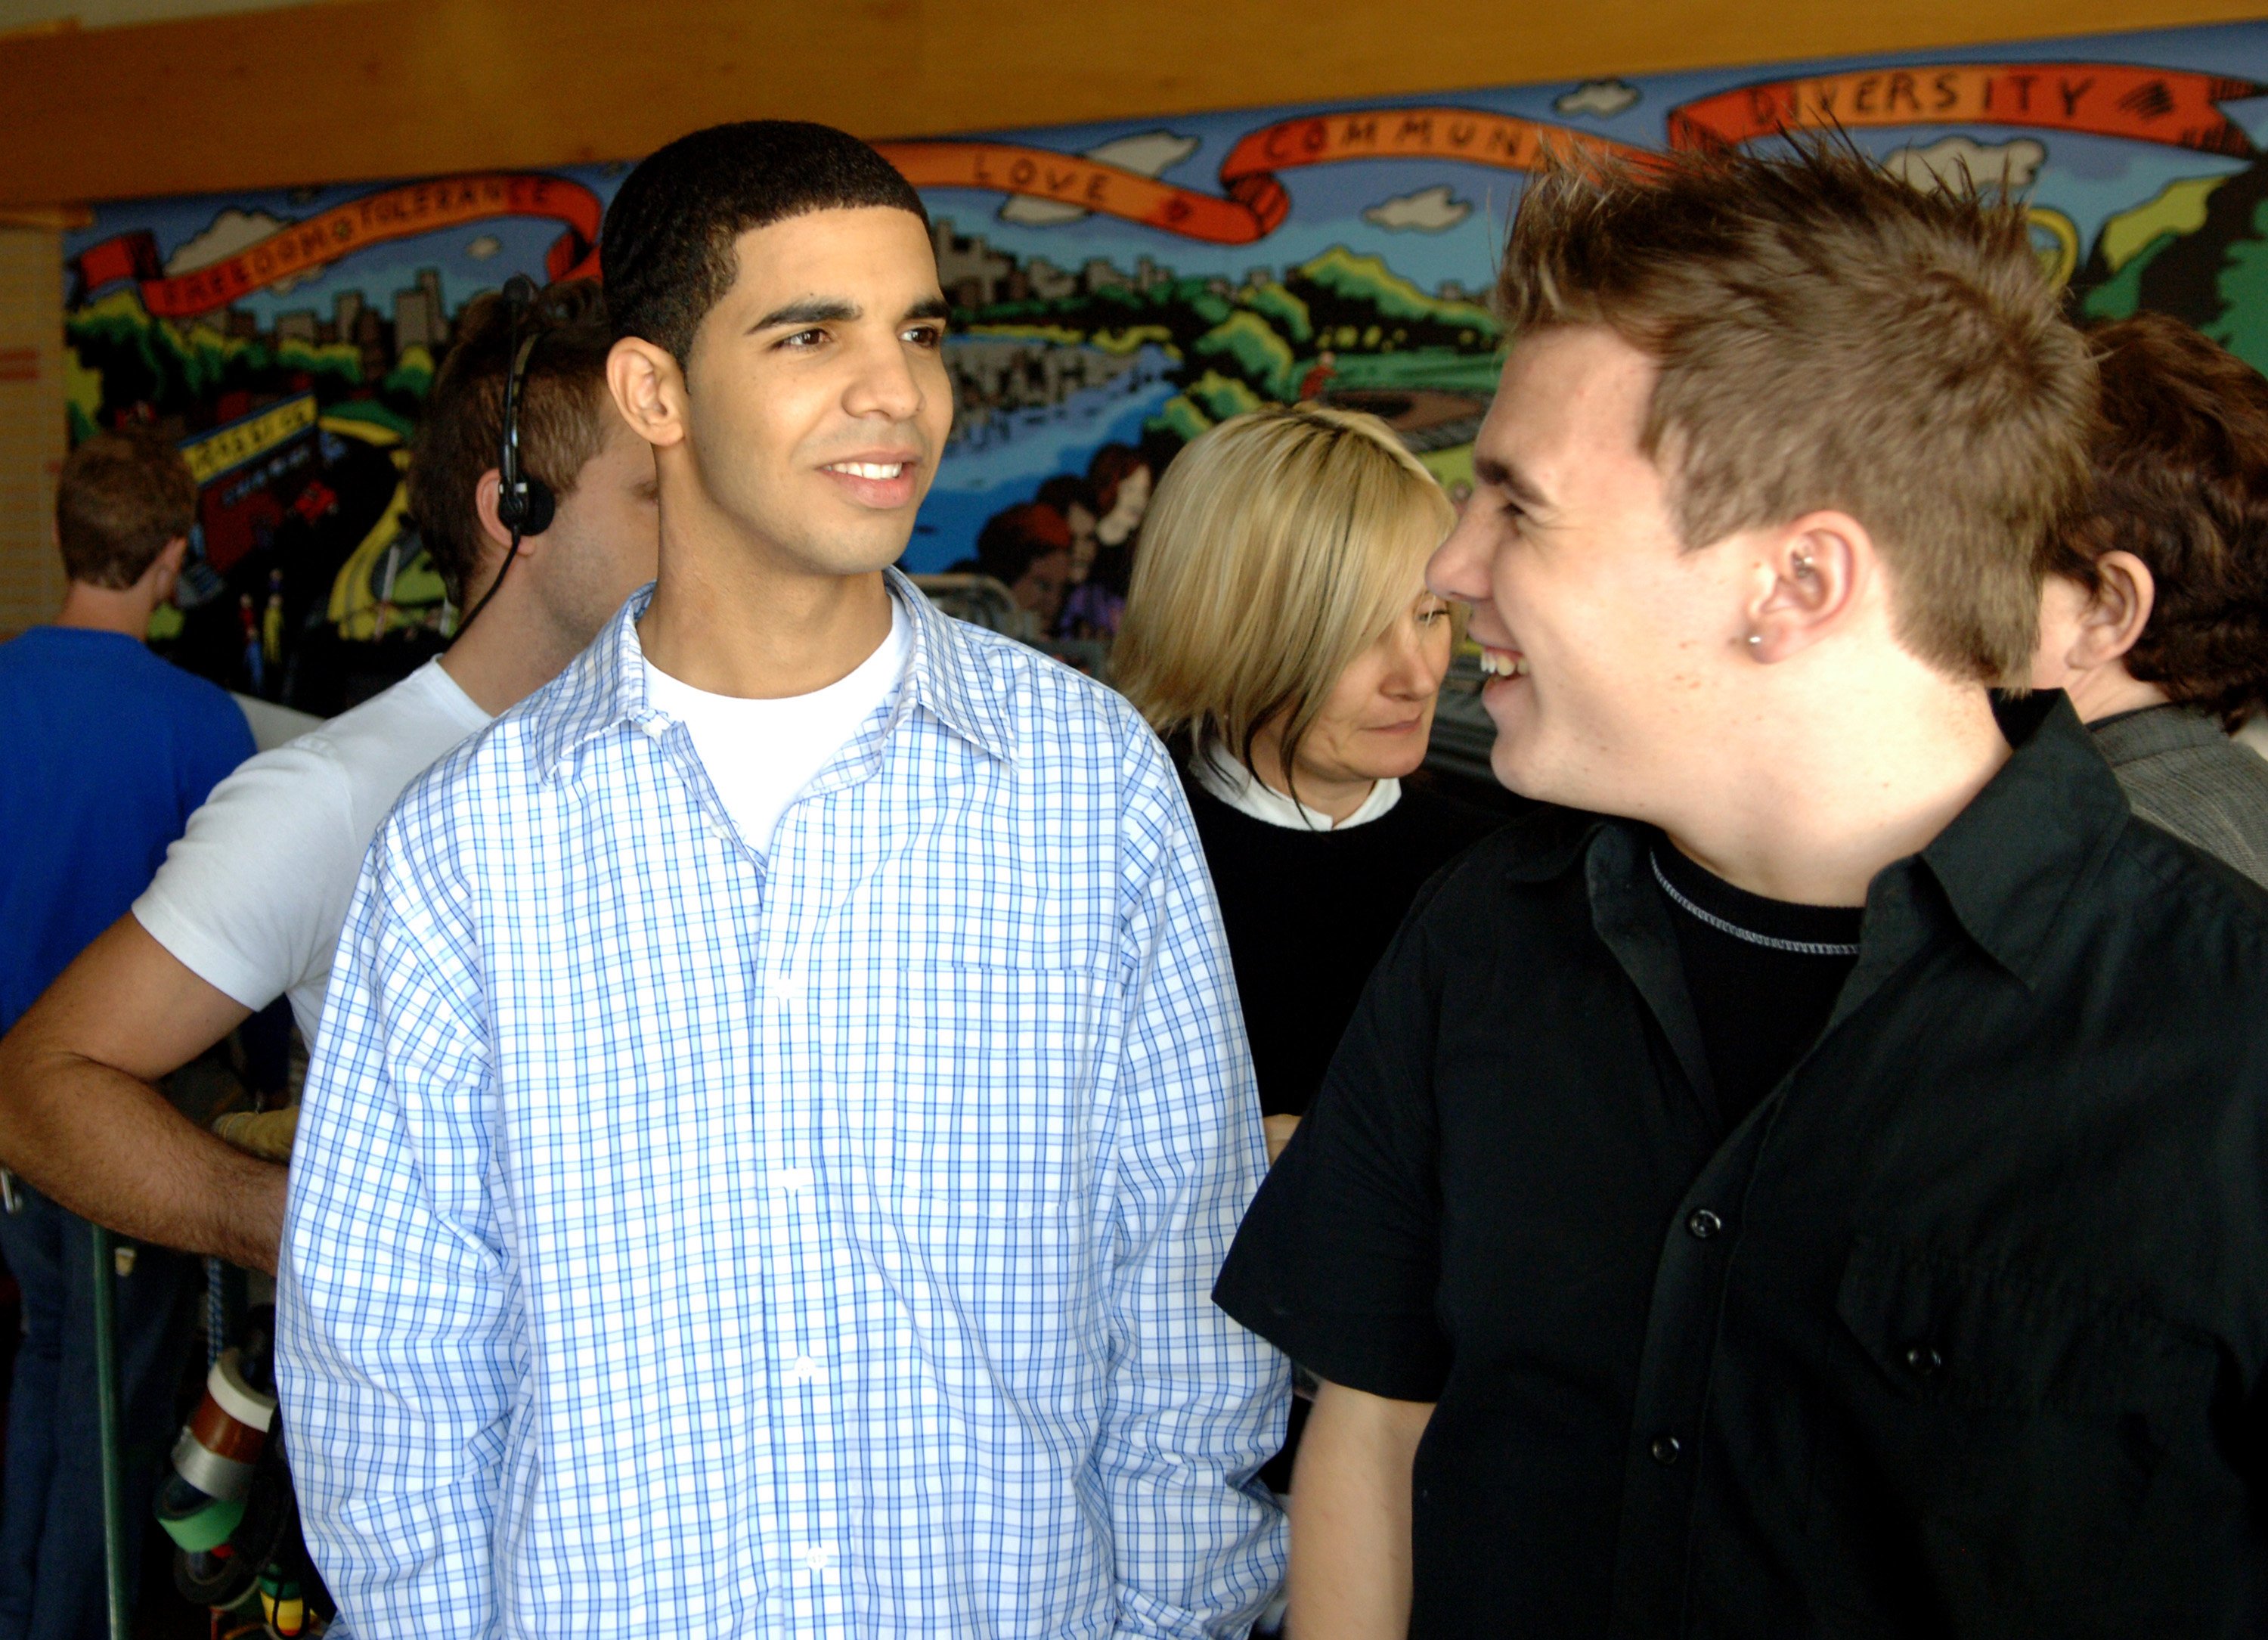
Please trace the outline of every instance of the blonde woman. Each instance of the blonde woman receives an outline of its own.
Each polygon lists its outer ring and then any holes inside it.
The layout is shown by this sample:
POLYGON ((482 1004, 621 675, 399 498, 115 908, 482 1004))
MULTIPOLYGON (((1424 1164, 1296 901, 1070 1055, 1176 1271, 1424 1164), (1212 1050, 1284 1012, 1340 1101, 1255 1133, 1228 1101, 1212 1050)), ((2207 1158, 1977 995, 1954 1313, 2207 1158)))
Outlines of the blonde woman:
POLYGON ((1430 474, 1373 416, 1305 405, 1262 410, 1226 421, 1194 441, 1169 467, 1149 510, 1113 664, 1116 680, 1182 762, 1193 815, 1213 874, 1248 1030, 1272 1158, 1313 1098, 1363 985, 1419 888, 1443 862, 1495 824, 1493 815, 1402 784, 1422 763, 1454 641, 1451 609, 1424 588, 1425 565, 1454 521, 1450 502, 1430 474))

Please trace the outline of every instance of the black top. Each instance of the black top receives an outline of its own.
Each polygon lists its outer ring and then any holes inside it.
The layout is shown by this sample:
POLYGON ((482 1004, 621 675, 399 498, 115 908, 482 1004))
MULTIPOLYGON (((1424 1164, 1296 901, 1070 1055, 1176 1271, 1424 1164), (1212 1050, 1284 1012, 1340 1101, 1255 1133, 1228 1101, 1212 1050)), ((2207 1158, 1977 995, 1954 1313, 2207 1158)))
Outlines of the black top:
POLYGON ((1722 880, 1658 838, 1649 849, 1651 874, 1669 904, 1681 964, 1712 1078, 1719 1132, 1729 1134, 1797 1062, 1822 1031, 1858 955, 1862 909, 1805 905, 1758 897, 1722 880))
POLYGON ((1502 824, 1502 817, 1409 785, 1389 811, 1357 827, 1313 831, 1270 824, 1234 809, 1185 779, 1189 805, 1215 884, 1250 1044, 1264 1114, 1300 1114, 1307 1111, 1369 975, 1426 880, 1462 849, 1502 824))
POLYGON ((1642 826, 1550 809, 1524 818, 1471 851, 1423 896, 1366 991, 1317 1102, 1245 1220, 1215 1295, 1227 1311, 1330 1381, 1437 1407, 1416 1459, 1414 1635, 1715 1636, 2194 1636, 2268 1634, 2268 897, 2129 813, 2117 785, 2059 695, 2005 709, 2014 757, 1937 839, 1872 883, 1859 959, 1819 1042, 1728 1138, 1712 1118, 1710 1073, 1642 826))

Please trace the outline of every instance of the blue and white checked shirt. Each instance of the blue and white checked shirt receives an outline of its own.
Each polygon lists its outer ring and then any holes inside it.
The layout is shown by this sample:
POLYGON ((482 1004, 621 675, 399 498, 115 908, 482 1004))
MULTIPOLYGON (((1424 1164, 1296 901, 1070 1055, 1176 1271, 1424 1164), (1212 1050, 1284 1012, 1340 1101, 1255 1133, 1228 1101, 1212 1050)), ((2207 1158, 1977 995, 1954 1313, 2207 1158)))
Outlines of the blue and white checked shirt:
POLYGON ((1195 1636, 1239 1632, 1280 1578, 1283 1523, 1251 1474, 1280 1444, 1289 1385, 1281 1357, 1211 1305, 1208 1290, 1265 1165, 1256 1096, 1212 891, 1174 772, 1147 728, 1110 692, 1015 643, 947 619, 894 574, 915 630, 904 681, 782 818, 768 861, 739 841, 682 726, 648 705, 632 602, 567 673, 413 784, 373 842, 342 938, 298 1137, 279 1300, 278 1371, 298 1491, 315 1560, 358 1636, 1195 1636))

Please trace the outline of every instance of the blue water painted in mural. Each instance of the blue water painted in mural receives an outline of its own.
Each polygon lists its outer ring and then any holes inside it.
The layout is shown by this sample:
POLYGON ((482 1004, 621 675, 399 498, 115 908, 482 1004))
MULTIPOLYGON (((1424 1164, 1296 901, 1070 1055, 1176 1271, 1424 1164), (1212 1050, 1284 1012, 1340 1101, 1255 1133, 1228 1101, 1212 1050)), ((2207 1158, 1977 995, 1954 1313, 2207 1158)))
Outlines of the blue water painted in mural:
POLYGON ((941 570, 968 551, 984 521, 1004 507, 1030 501, 1044 480, 1060 474, 1082 475, 1094 449, 1109 443, 1138 444, 1148 422, 1178 390, 1172 378, 1173 361, 1161 349, 1149 344, 1138 351, 1135 367, 1116 380, 1083 389, 1057 404, 1011 412, 956 439, 942 462, 935 484, 922 507, 902 566, 915 573, 941 570))

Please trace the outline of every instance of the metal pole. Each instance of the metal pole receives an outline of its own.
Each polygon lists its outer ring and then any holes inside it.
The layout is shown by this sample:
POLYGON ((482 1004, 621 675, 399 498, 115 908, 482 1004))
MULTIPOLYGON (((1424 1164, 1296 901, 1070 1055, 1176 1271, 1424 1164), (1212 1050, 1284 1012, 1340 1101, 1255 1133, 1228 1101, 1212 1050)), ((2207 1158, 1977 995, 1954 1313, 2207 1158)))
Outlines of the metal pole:
POLYGON ((116 1344, 114 1252, 110 1233, 101 1226, 90 1224, 96 1372, 109 1640, 129 1640, 129 1592, 119 1424, 119 1388, 116 1344))

